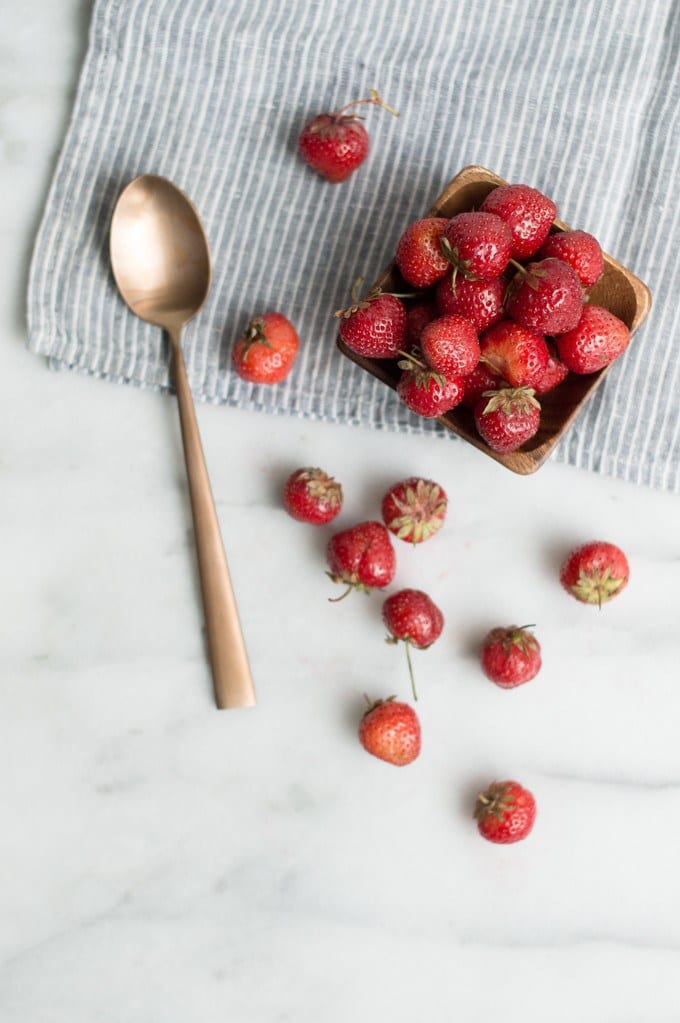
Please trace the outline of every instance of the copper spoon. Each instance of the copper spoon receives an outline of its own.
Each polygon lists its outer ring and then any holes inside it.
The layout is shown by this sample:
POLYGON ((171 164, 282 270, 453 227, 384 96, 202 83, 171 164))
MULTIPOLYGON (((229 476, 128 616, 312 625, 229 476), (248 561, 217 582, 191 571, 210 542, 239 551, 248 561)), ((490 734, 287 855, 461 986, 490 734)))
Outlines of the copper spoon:
POLYGON ((188 198, 174 184, 159 176, 147 174, 134 179, 119 196, 111 223, 110 252, 114 276, 122 297, 133 312, 142 319, 164 329, 170 337, 171 367, 178 403, 208 641, 217 707, 222 709, 255 705, 254 689, 196 419, 181 346, 182 327, 201 309, 211 284, 211 262, 209 246, 200 218, 188 198))

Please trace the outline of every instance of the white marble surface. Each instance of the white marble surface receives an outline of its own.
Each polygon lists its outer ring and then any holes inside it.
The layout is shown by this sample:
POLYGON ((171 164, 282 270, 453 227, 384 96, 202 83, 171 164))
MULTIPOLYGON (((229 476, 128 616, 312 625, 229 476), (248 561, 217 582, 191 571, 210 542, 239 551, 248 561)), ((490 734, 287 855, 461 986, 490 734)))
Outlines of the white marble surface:
POLYGON ((254 711, 216 713, 205 660, 175 408, 169 399, 48 370, 23 348, 26 261, 84 46, 88 4, 75 0, 31 0, 22 6, 4 3, 0 98, 2 388, 2 713, 0 717, 0 1018, 3 1023, 106 1023, 426 1021, 592 1023, 678 1023, 680 936, 679 548, 677 499, 549 464, 532 478, 518 479, 465 446, 201 406, 199 416, 260 699, 254 711), (363 692, 409 694, 401 654, 383 643, 379 596, 330 605, 322 553, 328 530, 314 531, 288 519, 278 504, 280 482, 293 467, 321 463, 345 483, 344 525, 375 515, 384 485, 415 471, 439 479, 452 499, 446 530, 417 551, 400 544, 398 582, 427 588, 446 613, 447 630, 435 648, 418 656, 424 745, 420 761, 400 772, 366 756, 355 739, 363 692), (602 535, 628 551, 633 577, 626 594, 599 613, 569 600, 555 581, 561 555, 575 542, 602 535), (492 624, 535 620, 546 664, 539 679, 515 693, 498 690, 480 676, 474 653, 479 636, 492 624), (534 790, 540 810, 532 838, 517 847, 496 848, 479 839, 469 813, 478 786, 498 776, 517 777, 534 790))

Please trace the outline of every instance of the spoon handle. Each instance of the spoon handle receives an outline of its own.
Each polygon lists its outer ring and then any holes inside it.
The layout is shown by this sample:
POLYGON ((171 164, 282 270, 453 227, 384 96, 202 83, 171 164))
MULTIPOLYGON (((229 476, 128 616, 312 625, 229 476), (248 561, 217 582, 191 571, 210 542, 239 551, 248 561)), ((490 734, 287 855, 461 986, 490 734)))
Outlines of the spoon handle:
POLYGON ((181 346, 181 330, 171 332, 173 372, 178 403, 193 522, 209 649, 217 708, 222 709, 253 706, 256 702, 252 679, 206 465, 181 346))

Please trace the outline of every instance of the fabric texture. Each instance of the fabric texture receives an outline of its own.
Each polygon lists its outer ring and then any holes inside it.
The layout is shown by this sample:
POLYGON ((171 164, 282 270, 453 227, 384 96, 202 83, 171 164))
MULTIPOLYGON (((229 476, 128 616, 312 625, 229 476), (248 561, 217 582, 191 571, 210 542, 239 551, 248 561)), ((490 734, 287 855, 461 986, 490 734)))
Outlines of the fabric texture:
POLYGON ((557 202, 562 220, 595 234, 606 250, 648 283, 654 298, 652 313, 552 457, 561 461, 665 489, 680 489, 680 244, 680 59, 680 4, 667 0, 571 0, 528 4, 520 0, 368 0, 363 5, 341 0, 97 0, 74 109, 36 241, 29 287, 29 346, 56 367, 74 368, 103 378, 167 390, 167 353, 159 330, 136 319, 118 297, 108 264, 108 231, 113 204, 125 184, 138 173, 155 172, 174 180, 196 203, 208 232, 216 271, 208 304, 185 331, 185 348, 191 387, 202 400, 391 429, 451 434, 409 413, 391 391, 336 351, 334 310, 345 306, 356 277, 374 280, 389 262, 405 224, 422 215, 456 171, 473 162, 543 190, 557 202), (296 152, 297 135, 308 118, 369 95, 372 87, 401 112, 399 120, 373 107, 364 110, 372 148, 366 163, 344 184, 330 185, 307 168, 296 152), (251 314, 277 308, 295 323, 303 345, 294 371, 284 383, 271 388, 243 383, 230 368, 230 348, 251 314))

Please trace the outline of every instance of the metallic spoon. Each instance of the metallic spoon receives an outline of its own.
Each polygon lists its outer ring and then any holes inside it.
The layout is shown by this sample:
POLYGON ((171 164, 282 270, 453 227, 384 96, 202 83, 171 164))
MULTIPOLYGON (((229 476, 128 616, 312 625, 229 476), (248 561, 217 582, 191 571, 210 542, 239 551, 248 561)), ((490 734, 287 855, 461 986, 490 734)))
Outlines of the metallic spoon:
POLYGON ((171 367, 178 403, 208 641, 217 707, 222 709, 255 705, 254 689, 196 419, 181 346, 182 327, 198 312, 207 297, 211 281, 211 260, 208 242, 197 212, 186 196, 168 180, 148 173, 133 180, 119 196, 111 223, 110 252, 114 276, 122 297, 133 312, 142 319, 164 329, 170 337, 171 367))

